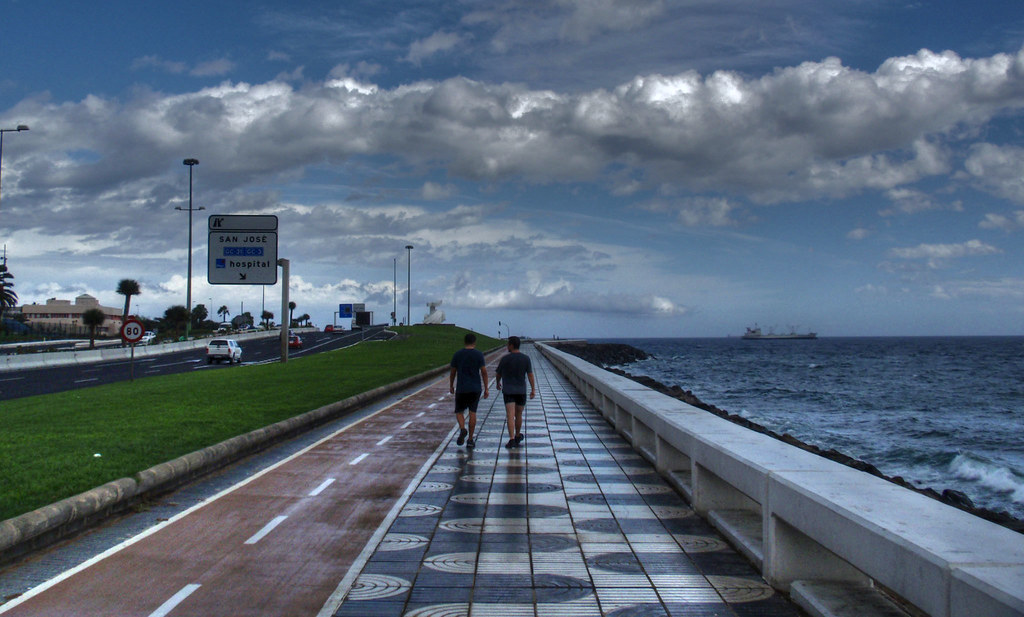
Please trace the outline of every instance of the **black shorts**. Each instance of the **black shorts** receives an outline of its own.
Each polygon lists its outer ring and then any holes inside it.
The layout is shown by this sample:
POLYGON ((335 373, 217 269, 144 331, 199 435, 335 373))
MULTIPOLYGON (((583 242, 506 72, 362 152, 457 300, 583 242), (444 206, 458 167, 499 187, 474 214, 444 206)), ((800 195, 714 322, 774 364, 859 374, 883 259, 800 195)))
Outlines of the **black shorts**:
POLYGON ((527 398, 526 394, 512 394, 504 393, 504 404, 513 403, 519 406, 526 407, 527 398))
POLYGON ((470 413, 476 413, 481 395, 481 392, 464 392, 455 394, 455 413, 458 414, 464 413, 467 408, 470 413))

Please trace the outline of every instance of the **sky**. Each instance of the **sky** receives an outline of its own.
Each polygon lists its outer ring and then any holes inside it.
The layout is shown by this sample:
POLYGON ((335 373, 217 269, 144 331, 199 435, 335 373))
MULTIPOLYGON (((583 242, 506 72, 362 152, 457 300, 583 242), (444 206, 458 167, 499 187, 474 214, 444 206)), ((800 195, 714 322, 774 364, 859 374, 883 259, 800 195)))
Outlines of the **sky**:
POLYGON ((1016 2, 934 0, 492 0, 296 2, 233 1, 160 3, 0 0, 0 128, 31 127, 4 135, 0 187, 0 235, 19 299, 26 303, 91 294, 107 306, 122 306, 116 283, 126 277, 142 284, 132 312, 151 318, 186 300, 188 239, 189 158, 193 158, 193 221, 192 304, 280 315, 281 286, 210 285, 207 276, 207 217, 216 214, 277 215, 279 223, 278 256, 290 261, 290 299, 319 326, 333 322, 340 303, 364 303, 376 322, 422 320, 429 302, 440 301, 447 321, 488 334, 603 338, 738 336, 748 326, 817 331, 820 336, 1024 334, 1024 13, 1016 2))

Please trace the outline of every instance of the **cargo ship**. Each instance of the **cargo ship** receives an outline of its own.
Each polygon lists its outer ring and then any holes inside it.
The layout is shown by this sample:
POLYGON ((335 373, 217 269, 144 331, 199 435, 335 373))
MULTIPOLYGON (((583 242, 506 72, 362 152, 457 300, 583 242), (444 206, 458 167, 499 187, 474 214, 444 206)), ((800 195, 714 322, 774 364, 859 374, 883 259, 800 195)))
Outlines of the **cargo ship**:
POLYGON ((753 327, 747 327, 745 332, 741 338, 751 340, 808 339, 816 339, 818 335, 814 332, 799 333, 793 328, 787 333, 776 333, 771 330, 765 334, 756 323, 753 327))

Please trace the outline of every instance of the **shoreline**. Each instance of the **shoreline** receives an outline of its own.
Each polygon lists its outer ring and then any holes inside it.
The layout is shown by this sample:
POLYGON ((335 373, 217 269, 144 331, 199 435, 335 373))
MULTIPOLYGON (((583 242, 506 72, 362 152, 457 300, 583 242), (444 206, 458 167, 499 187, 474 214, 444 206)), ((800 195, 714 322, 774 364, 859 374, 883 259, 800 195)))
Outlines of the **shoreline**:
POLYGON ((676 385, 668 386, 650 377, 632 374, 616 367, 651 357, 647 352, 623 343, 554 342, 550 346, 576 356, 604 369, 632 380, 651 389, 728 420, 734 423, 831 460, 870 474, 1002 526, 1024 534, 1024 520, 1019 519, 1002 510, 996 510, 975 506, 971 499, 963 492, 951 489, 937 490, 930 487, 917 487, 900 476, 887 476, 872 464, 849 456, 834 449, 825 449, 802 441, 787 433, 780 434, 750 420, 702 401, 691 392, 676 385))

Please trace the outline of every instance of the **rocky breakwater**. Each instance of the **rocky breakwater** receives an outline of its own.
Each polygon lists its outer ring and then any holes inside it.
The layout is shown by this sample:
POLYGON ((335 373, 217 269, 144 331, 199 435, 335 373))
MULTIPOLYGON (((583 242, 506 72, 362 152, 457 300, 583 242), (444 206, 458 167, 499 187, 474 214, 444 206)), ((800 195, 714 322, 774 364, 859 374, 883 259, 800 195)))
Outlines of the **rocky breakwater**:
POLYGON ((615 373, 633 380, 647 387, 709 412, 752 430, 765 434, 796 447, 881 478, 1019 532, 1024 534, 1024 522, 1005 512, 976 507, 968 496, 960 491, 950 489, 940 490, 917 487, 900 476, 887 476, 872 464, 849 456, 834 449, 825 449, 802 441, 787 433, 780 434, 747 419, 702 401, 691 392, 677 385, 667 386, 649 377, 631 374, 617 367, 651 357, 647 352, 624 344, 574 342, 552 343, 551 346, 615 373))

